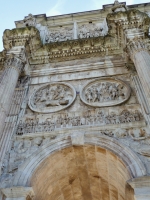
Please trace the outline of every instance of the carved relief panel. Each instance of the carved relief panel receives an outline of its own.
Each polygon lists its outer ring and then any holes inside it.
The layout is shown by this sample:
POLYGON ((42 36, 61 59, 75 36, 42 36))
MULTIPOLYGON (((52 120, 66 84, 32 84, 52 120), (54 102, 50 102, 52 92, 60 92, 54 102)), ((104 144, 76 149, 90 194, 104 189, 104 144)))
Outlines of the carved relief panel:
POLYGON ((56 42, 71 40, 73 39, 73 28, 69 27, 65 27, 67 28, 61 28, 54 30, 49 30, 46 35, 45 38, 45 43, 56 42))
POLYGON ((108 29, 106 21, 105 22, 105 19, 103 23, 92 23, 80 25, 78 27, 78 38, 82 38, 80 39, 84 38, 97 37, 107 35, 108 29))
POLYGON ((104 79, 100 79, 92 81, 83 87, 82 92, 81 90, 80 96, 81 100, 86 104, 91 106, 98 107, 112 106, 120 104, 124 102, 129 99, 130 95, 130 88, 126 83, 122 81, 117 79, 105 78, 104 79))
POLYGON ((52 83, 41 87, 34 92, 33 93, 30 98, 29 101, 29 105, 30 109, 36 112, 43 113, 47 113, 56 112, 66 108, 72 104, 75 99, 76 95, 76 91, 75 90, 70 84, 61 82, 62 83, 56 82, 58 83, 52 83))

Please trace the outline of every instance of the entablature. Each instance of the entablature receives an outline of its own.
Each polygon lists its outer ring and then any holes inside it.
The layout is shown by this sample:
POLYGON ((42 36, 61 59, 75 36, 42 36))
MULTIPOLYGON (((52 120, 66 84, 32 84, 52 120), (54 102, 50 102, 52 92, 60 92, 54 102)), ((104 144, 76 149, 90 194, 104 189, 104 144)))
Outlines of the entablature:
POLYGON ((30 65, 45 64, 55 62, 85 58, 104 56, 119 55, 124 55, 124 49, 127 44, 126 36, 127 30, 135 29, 139 29, 139 33, 141 30, 141 35, 137 35, 139 36, 149 44, 149 27, 150 19, 148 13, 150 9, 150 4, 140 4, 132 6, 126 6, 125 2, 121 3, 114 1, 116 3, 105 6, 100 10, 91 11, 60 16, 46 17, 46 15, 34 15, 30 14, 23 19, 25 20, 17 21, 16 24, 16 29, 8 30, 4 30, 3 41, 5 50, 8 50, 15 46, 25 46, 26 48, 28 60, 30 65))

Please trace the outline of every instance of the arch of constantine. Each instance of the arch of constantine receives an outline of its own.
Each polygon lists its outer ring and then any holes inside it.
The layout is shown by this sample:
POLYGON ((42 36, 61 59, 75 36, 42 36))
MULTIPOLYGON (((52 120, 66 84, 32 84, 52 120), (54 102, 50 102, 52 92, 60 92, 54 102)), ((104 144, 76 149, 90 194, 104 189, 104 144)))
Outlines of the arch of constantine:
POLYGON ((22 20, 15 22, 16 28, 11 30, 6 29, 3 34, 3 43, 4 49, 0 54, 0 200, 150 200, 150 51, 150 3, 145 3, 127 6, 125 2, 121 3, 116 0, 113 4, 103 5, 103 9, 84 12, 48 17, 44 14, 34 15, 30 14, 22 20))

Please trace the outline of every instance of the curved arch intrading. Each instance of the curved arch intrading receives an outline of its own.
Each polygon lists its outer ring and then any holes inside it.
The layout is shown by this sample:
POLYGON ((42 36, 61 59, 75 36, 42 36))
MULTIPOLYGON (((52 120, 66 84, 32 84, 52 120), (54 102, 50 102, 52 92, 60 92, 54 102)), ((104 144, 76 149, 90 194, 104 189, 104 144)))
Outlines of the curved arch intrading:
MULTIPOLYGON (((142 162, 136 154, 129 148, 115 139, 107 136, 100 136, 88 134, 84 134, 84 144, 99 146, 106 149, 111 151, 123 161, 130 174, 132 178, 134 178, 146 175, 146 169, 143 164, 142 162)), ((52 154, 55 153, 60 150, 63 149, 73 146, 71 136, 60 136, 60 137, 41 147, 37 152, 32 155, 24 162, 22 166, 20 166, 17 173, 14 178, 13 185, 14 186, 30 186, 30 180, 34 172, 41 163, 52 154)), ((78 138, 78 133, 77 136, 78 138)))

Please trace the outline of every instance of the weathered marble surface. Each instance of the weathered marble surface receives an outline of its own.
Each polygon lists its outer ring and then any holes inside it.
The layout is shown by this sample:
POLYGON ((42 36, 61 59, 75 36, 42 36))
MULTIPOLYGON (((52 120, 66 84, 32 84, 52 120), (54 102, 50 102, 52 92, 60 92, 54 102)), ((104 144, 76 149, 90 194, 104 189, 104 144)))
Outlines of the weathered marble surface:
POLYGON ((95 107, 99 107, 112 106, 116 105, 121 104, 126 101, 127 101, 130 96, 130 87, 125 83, 120 80, 108 78, 103 78, 99 79, 97 79, 93 81, 88 83, 89 84, 84 85, 80 93, 80 97, 83 102, 88 105, 95 107))
POLYGON ((2 166, 0 180, 1 196, 5 196, 7 200, 27 200, 31 199, 40 200, 54 199, 65 200, 89 200, 107 199, 120 200, 129 200, 145 198, 144 193, 148 196, 150 168, 150 141, 149 78, 150 42, 149 38, 150 20, 148 14, 150 10, 150 3, 145 4, 128 6, 115 0, 114 4, 105 5, 102 10, 79 13, 69 15, 50 17, 43 15, 28 15, 23 20, 16 22, 17 29, 5 30, 3 38, 5 50, 0 53, 0 69, 4 68, 1 78, 0 92, 1 112, 0 129, 4 128, 0 142, 2 166))

